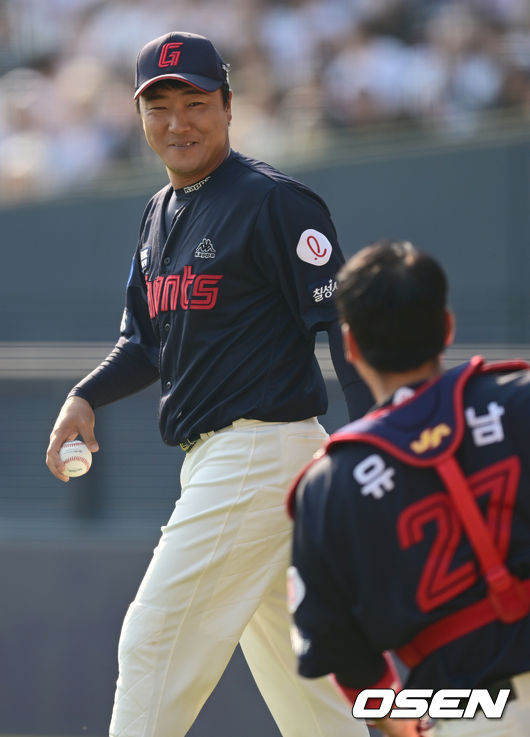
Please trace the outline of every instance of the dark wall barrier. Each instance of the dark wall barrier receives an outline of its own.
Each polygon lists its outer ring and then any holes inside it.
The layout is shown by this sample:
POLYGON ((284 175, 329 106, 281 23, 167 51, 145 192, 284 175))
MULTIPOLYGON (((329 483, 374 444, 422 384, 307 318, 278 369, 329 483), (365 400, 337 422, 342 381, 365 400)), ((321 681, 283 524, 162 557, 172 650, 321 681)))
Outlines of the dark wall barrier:
MULTIPOLYGON (((117 673, 116 656, 119 629, 127 606, 134 594, 150 555, 148 544, 116 545, 110 541, 103 543, 60 543, 8 545, 0 542, 0 579, 2 583, 2 604, 0 646, 3 673, 0 694, 0 729, 2 734, 103 737, 107 734, 117 673)), ((214 695, 190 732, 188 737, 251 735, 258 737, 279 737, 279 733, 260 697, 238 649, 214 695)))
MULTIPOLYGON (((530 193, 529 189, 530 137, 472 146, 447 146, 434 150, 391 148, 355 161, 293 172, 324 196, 332 212, 345 254, 350 256, 364 244, 381 236, 407 238, 439 257, 450 274, 452 302, 459 315, 459 339, 465 342, 525 342, 529 337, 528 283, 530 274, 530 193)), ((0 210, 3 288, 0 322, 0 340, 114 340, 120 320, 124 291, 142 210, 150 193, 137 196, 91 195, 61 202, 39 203, 0 210)))

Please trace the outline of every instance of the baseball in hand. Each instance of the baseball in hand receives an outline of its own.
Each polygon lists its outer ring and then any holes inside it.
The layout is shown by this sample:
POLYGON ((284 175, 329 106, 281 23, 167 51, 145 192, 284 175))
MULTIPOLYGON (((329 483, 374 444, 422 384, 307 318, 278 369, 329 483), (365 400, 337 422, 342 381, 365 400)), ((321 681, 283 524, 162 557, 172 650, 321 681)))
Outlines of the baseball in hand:
POLYGON ((79 440, 67 441, 61 448, 59 453, 60 459, 65 465, 64 470, 65 475, 71 477, 78 477, 87 473, 91 466, 92 460, 92 455, 85 443, 79 440))

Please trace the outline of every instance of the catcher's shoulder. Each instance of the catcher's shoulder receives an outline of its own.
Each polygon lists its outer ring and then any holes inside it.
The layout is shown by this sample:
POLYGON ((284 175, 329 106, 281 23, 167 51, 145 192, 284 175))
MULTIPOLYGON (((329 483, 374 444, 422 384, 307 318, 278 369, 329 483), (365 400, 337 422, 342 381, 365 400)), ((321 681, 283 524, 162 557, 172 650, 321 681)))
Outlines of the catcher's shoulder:
POLYGON ((363 450, 355 444, 342 443, 324 451, 320 451, 318 455, 306 469, 297 484, 296 493, 297 503, 313 505, 320 505, 329 503, 341 496, 351 486, 352 472, 356 464, 363 456, 363 450))

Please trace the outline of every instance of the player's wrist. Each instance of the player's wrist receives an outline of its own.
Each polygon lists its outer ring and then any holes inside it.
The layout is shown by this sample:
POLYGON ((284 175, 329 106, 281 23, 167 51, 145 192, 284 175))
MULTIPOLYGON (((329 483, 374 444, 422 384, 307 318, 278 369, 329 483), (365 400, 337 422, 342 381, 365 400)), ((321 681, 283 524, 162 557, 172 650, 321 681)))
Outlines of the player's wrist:
POLYGON ((76 403, 82 402, 87 404, 90 408, 90 409, 94 410, 94 406, 89 398, 82 389, 75 387, 68 393, 66 398, 65 403, 70 405, 76 403))

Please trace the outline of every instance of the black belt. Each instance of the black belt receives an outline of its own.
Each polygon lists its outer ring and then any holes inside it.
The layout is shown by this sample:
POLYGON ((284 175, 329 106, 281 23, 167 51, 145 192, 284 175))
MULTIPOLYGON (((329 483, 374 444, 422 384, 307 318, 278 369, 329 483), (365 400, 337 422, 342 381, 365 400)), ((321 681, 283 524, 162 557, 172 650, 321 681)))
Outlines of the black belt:
POLYGON ((211 431, 200 434, 191 438, 187 438, 179 444, 180 448, 187 454, 195 445, 199 440, 204 439, 213 435, 217 431, 211 431))
POLYGON ((201 437, 199 436, 195 438, 186 438, 183 442, 179 443, 180 448, 185 452, 189 452, 198 441, 201 437))

